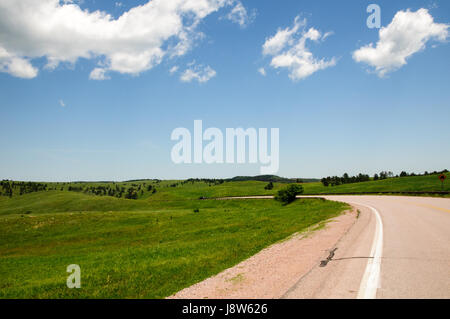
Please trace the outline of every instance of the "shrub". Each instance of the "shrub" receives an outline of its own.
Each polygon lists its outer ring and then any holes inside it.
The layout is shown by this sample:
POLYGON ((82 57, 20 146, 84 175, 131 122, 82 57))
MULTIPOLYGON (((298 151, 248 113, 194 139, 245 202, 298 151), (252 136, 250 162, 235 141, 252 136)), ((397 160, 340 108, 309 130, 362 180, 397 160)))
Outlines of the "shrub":
POLYGON ((290 184, 285 188, 279 191, 278 192, 277 197, 276 195, 275 200, 279 201, 285 204, 289 204, 295 200, 297 195, 302 194, 304 190, 302 185, 296 184, 290 184))
POLYGON ((274 186, 272 182, 270 182, 265 186, 265 190, 272 190, 274 186))

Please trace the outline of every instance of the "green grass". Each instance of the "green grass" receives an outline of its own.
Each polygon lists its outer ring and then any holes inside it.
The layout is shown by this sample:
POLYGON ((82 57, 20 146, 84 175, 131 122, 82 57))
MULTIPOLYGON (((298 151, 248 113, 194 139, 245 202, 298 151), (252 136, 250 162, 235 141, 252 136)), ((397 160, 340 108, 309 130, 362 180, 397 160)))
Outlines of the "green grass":
POLYGON ((450 191, 450 174, 446 173, 447 178, 444 183, 444 187, 442 190, 440 180, 438 179, 438 175, 416 176, 401 177, 375 181, 371 181, 358 183, 324 187, 321 183, 308 183, 304 184, 305 194, 344 193, 373 192, 413 192, 442 191, 440 190, 450 191))
MULTIPOLYGON (((274 183, 275 186, 273 190, 265 190, 264 187, 269 183, 258 181, 250 181, 226 182, 216 185, 200 182, 188 183, 182 184, 181 181, 173 180, 162 181, 158 182, 147 180, 148 181, 111 183, 46 183, 51 190, 46 192, 81 194, 85 194, 82 192, 68 191, 69 186, 78 187, 97 186, 123 187, 127 189, 131 187, 137 188, 140 184, 144 193, 139 193, 138 199, 146 199, 158 201, 171 200, 169 201, 178 200, 197 199, 200 197, 217 197, 234 196, 257 195, 263 194, 270 195, 287 184, 281 183, 274 183), (149 185, 156 188, 157 192, 153 194, 144 188, 149 185), (175 187, 169 187, 174 184, 178 185, 175 187)), ((16 187, 13 197, 20 196, 16 187)), ((6 196, 0 196, 0 201, 7 198, 6 196)), ((45 193, 45 191, 36 193, 45 193)))
MULTIPOLYGON (((216 185, 204 182, 184 183, 177 181, 147 181, 120 183, 47 183, 52 190, 20 195, 15 191, 12 198, 0 195, 0 298, 163 298, 236 264, 272 244, 314 225, 321 227, 323 221, 338 214, 347 207, 343 204, 316 199, 303 199, 286 206, 272 200, 199 200, 200 197, 212 198, 217 197, 255 195, 273 195, 286 184, 274 183, 274 189, 265 191, 266 182, 253 181, 227 182, 216 185), (69 186, 93 186, 141 187, 139 198, 135 200, 68 191, 69 186), (65 284, 68 275, 65 271, 68 264, 80 264, 82 273, 82 289, 68 289, 65 284), (157 189, 156 193, 147 191, 144 183, 157 189)), ((304 183, 305 194, 419 191, 441 191, 441 184, 436 175, 408 177, 326 187, 319 183, 304 183)), ((448 178, 443 189, 450 191, 450 183, 448 178)))
MULTIPOLYGON (((0 298, 163 298, 219 272, 253 255, 265 247, 331 217, 338 215, 346 206, 340 203, 314 199, 301 199, 285 207, 273 200, 201 200, 177 200, 169 201, 152 199, 130 200, 96 196, 70 192, 48 191, 0 199, 0 298), (68 289, 65 284, 68 275, 65 268, 70 264, 78 264, 81 268, 82 289, 68 289)), ((227 193, 226 187, 220 192, 227 193)), ((179 193, 172 197, 182 197, 179 193)))
MULTIPOLYGON (((110 183, 47 183, 52 190, 23 195, 19 195, 16 189, 12 200, 5 196, 0 196, 0 214, 25 212, 39 205, 53 211, 69 211, 91 209, 88 205, 93 205, 95 209, 102 211, 116 210, 143 209, 149 206, 147 202, 151 202, 153 207, 159 203, 169 201, 173 202, 177 201, 196 200, 201 197, 210 198, 233 196, 266 195, 275 195, 279 190, 287 185, 283 183, 273 183, 274 187, 272 190, 264 190, 268 182, 254 181, 226 182, 216 185, 201 182, 187 183, 183 184, 179 181, 172 180, 158 182, 150 180, 145 181, 110 183), (94 186, 109 186, 113 188, 117 186, 125 188, 143 186, 138 198, 141 202, 134 200, 134 204, 123 198, 117 198, 108 196, 87 195, 92 197, 87 201, 86 193, 80 192, 68 191, 69 186, 94 186), (24 200, 19 203, 14 200, 20 197, 25 197, 31 195, 36 197, 29 197, 28 202, 24 200), (149 192, 145 189, 149 185, 157 189, 156 193, 149 192), (175 187, 169 187, 174 184, 178 185, 175 187)), ((366 192, 439 191, 443 190, 450 191, 450 174, 446 173, 447 177, 442 190, 441 183, 436 175, 391 178, 384 180, 373 181, 325 187, 320 182, 302 183, 306 194, 353 193, 366 192)))

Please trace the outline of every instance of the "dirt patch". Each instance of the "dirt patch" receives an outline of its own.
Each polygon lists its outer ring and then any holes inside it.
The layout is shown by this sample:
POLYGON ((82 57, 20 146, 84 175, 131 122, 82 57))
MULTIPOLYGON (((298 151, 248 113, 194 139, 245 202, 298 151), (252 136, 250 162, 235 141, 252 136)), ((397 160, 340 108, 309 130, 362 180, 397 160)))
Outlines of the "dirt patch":
POLYGON ((353 210, 329 220, 326 224, 322 223, 313 226, 305 232, 292 236, 286 240, 271 246, 237 265, 192 286, 182 290, 167 298, 172 299, 202 299, 206 298, 219 299, 265 299, 280 298, 294 285, 314 267, 327 257, 340 239, 350 228, 356 220, 357 212, 353 210))

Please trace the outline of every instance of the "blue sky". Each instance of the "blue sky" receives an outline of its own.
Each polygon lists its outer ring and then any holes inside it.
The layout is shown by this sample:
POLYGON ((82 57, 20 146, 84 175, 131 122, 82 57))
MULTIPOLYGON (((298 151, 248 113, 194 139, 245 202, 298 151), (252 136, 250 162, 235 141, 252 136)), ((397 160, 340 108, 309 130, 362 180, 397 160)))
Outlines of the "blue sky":
MULTIPOLYGON (((437 25, 448 24, 450 20, 450 3, 446 1, 291 1, 245 0, 241 2, 247 13, 244 26, 227 16, 238 2, 222 7, 200 19, 187 51, 177 56, 163 58, 150 68, 129 72, 114 62, 115 47, 111 52, 84 57, 66 44, 57 47, 58 34, 41 47, 38 31, 27 37, 24 32, 0 26, 0 43, 10 55, 28 62, 22 70, 13 70, 7 56, 3 61, 0 49, 0 82, 0 145, 2 152, 0 159, 0 179, 66 181, 75 180, 122 180, 140 178, 232 177, 238 175, 258 175, 260 165, 206 164, 176 165, 171 162, 170 152, 175 142, 170 140, 171 131, 179 126, 193 130, 193 120, 202 119, 204 127, 231 128, 280 128, 280 168, 277 175, 292 177, 319 177, 363 172, 373 174, 382 170, 422 172, 450 168, 450 104, 450 67, 448 38, 439 40, 436 35, 425 41, 425 47, 407 57, 405 65, 391 69, 382 78, 366 60, 357 62, 352 53, 371 43, 375 46, 380 39, 379 30, 366 27, 367 6, 374 2, 381 7, 381 26, 387 27, 399 11, 426 9, 437 25), (280 30, 293 27, 296 16, 306 20, 306 25, 301 27, 297 38, 311 28, 331 35, 316 41, 306 40, 306 46, 317 61, 335 59, 335 64, 300 79, 290 77, 291 68, 274 67, 272 55, 263 54, 263 44, 280 30), (181 79, 186 70, 201 71, 207 67, 213 69, 216 75, 203 82, 191 78, 189 83, 181 79), (58 50, 61 61, 57 66, 49 67, 49 56, 58 50), (105 80, 93 79, 92 71, 97 68, 105 70, 105 80), (264 67, 265 77, 257 71, 264 67)), ((90 11, 100 10, 111 14, 115 20, 132 8, 149 1, 122 1, 120 6, 111 1, 85 1, 69 4, 90 11)), ((411 39, 400 34, 393 37, 407 46, 411 39)), ((95 45, 80 40, 80 44, 91 48, 95 45)), ((163 43, 164 50, 173 43, 163 43)), ((132 50, 140 50, 139 43, 132 50)), ((142 23, 153 24, 151 19, 142 23)))

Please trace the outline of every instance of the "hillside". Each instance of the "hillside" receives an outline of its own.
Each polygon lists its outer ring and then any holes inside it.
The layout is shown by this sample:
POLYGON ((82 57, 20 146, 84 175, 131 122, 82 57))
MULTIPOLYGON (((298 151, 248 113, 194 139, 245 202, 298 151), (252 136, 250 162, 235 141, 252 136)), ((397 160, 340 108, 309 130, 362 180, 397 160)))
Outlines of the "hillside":
MULTIPOLYGON (((0 290, 0 298, 163 298, 231 267, 255 254, 264 248, 329 218, 339 215, 347 206, 341 203, 312 199, 304 199, 296 201, 290 205, 283 205, 277 201, 243 200, 237 201, 197 200, 199 195, 216 188, 216 194, 232 194, 231 188, 250 191, 264 187, 264 182, 231 182, 216 186, 210 186, 202 181, 175 186, 175 182, 162 182, 155 195, 146 191, 138 200, 80 192, 67 191, 68 185, 62 186, 57 190, 41 191, 11 196, 0 196, 0 290), (66 267, 71 264, 80 265, 82 272, 82 289, 66 289, 66 267)), ((53 189, 57 185, 47 185, 53 189)))
POLYGON ((260 175, 258 176, 237 176, 226 181, 256 181, 269 182, 288 183, 292 183, 300 181, 305 183, 314 182, 318 182, 319 180, 320 179, 308 178, 287 178, 281 177, 274 175, 260 175))
POLYGON ((429 192, 450 191, 450 173, 446 173, 447 178, 442 188, 441 182, 438 178, 438 174, 429 175, 413 176, 390 178, 382 180, 362 182, 359 183, 345 184, 337 186, 330 186, 326 187, 321 184, 323 183, 310 183, 304 185, 305 194, 322 194, 353 193, 376 192, 429 192))

